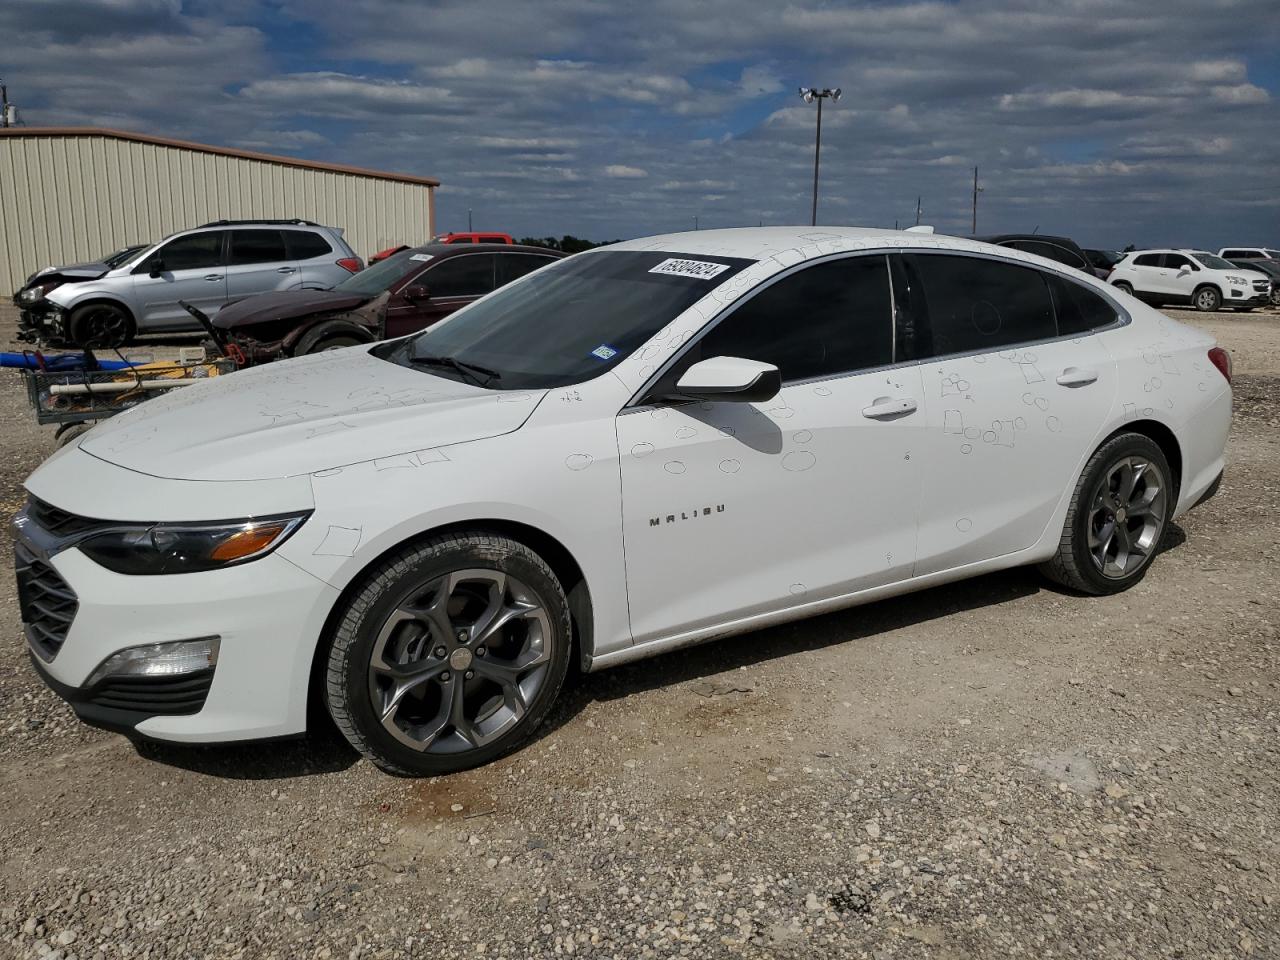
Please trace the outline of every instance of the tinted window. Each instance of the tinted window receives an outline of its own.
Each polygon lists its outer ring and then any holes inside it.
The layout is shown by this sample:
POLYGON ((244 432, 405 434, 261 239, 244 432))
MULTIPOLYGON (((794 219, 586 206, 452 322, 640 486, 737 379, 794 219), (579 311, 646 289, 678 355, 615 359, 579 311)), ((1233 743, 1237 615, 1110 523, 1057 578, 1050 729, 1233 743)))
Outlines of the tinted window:
POLYGON ((241 265, 282 262, 288 259, 283 239, 279 230, 258 229, 256 230, 231 230, 231 241, 229 265, 241 265))
POLYGON ((1247 250, 1226 250, 1221 254, 1224 258, 1231 259, 1250 259, 1260 257, 1259 253, 1247 250))
POLYGON ((1179 269, 1185 266, 1189 267, 1192 265, 1189 258, 1180 254, 1164 254, 1162 261, 1162 267, 1170 269, 1179 269))
POLYGON ((1134 261, 1134 266, 1153 267, 1159 267, 1161 260, 1161 254, 1144 254, 1137 257, 1134 261))
POLYGON ((178 237, 160 249, 158 255, 163 261, 165 270, 170 271, 189 269, 203 269, 222 265, 222 242, 224 234, 221 230, 178 237))
POLYGON ((915 255, 907 257, 908 271, 919 285, 929 324, 929 354, 937 356, 962 352, 991 350, 1007 345, 1055 337, 1057 333, 1049 291, 1043 275, 1034 269, 984 259, 945 255, 915 255))
POLYGON ((1054 275, 1046 275, 1053 299, 1059 335, 1071 335, 1106 326, 1116 321, 1119 315, 1115 307, 1102 296, 1084 286, 1054 275))
POLYGON ((1053 243, 1042 241, 1012 241, 1002 245, 1050 259, 1063 264, 1077 268, 1087 267, 1086 262, 1069 249, 1053 243))
POLYGON ((498 254, 497 259, 497 286, 502 286, 552 262, 554 258, 531 255, 509 254, 498 254))
POLYGON ((360 295, 375 296, 389 289, 407 275, 421 271, 426 263, 431 262, 431 256, 410 249, 406 249, 353 274, 333 287, 335 291, 360 295))
POLYGON ((432 298, 446 297, 479 296, 494 290, 494 256, 490 254, 471 254, 444 259, 422 275, 420 282, 428 286, 432 298))
POLYGON ((778 365, 784 382, 833 375, 892 363, 892 326, 887 266, 884 256, 847 258, 813 265, 772 284, 730 313, 699 342, 701 358, 730 355, 778 365))
POLYGON ((315 233, 295 230, 287 230, 282 232, 286 241, 288 260, 304 260, 327 255, 333 252, 332 248, 325 238, 315 233))

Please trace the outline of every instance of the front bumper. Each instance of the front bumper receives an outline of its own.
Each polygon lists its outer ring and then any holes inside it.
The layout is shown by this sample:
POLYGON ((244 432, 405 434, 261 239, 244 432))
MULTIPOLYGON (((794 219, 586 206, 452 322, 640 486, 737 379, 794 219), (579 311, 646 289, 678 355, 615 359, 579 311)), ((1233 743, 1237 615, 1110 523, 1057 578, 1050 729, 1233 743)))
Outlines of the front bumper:
POLYGON ((1268 305, 1271 301, 1270 292, 1242 292, 1242 295, 1238 297, 1229 297, 1223 301, 1226 306, 1246 306, 1255 307, 1268 305))
POLYGON ((35 343, 64 341, 67 336, 67 311, 59 305, 45 299, 28 306, 20 306, 17 339, 24 342, 35 343))
MULTIPOLYGON (((276 554, 225 570, 166 576, 126 576, 104 569, 72 546, 49 553, 47 540, 21 524, 14 528, 20 549, 39 555, 75 596, 75 612, 53 652, 28 639, 36 671, 86 722, 145 738, 185 742, 215 742, 288 736, 304 732, 312 659, 326 618, 339 592, 276 554), (86 681, 107 658, 127 647, 212 636, 221 638, 216 667, 161 680, 108 677, 89 686, 86 681)), ((36 616, 24 596, 24 625, 36 616)))

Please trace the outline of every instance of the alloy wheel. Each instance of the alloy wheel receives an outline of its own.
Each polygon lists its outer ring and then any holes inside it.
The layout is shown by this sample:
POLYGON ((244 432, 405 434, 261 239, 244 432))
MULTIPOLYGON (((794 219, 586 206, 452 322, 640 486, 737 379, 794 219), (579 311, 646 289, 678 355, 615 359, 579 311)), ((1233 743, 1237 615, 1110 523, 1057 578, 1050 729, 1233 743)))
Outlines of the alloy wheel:
POLYGON ((537 594, 519 579, 494 569, 465 569, 434 578, 411 592, 381 625, 373 645, 369 675, 369 694, 375 713, 385 729, 399 741, 416 750, 436 754, 456 754, 488 745, 520 722, 548 677, 553 643, 551 621, 537 594))
POLYGON ((1092 497, 1088 529, 1088 548, 1096 568, 1108 579, 1123 579, 1143 566, 1156 548, 1164 526, 1167 499, 1165 478, 1158 466, 1142 456, 1128 456, 1118 461, 1107 470, 1092 497))
POLYGON ((1196 304, 1199 309, 1203 311, 1209 311, 1217 308, 1217 296, 1215 292, 1205 288, 1196 295, 1196 304))

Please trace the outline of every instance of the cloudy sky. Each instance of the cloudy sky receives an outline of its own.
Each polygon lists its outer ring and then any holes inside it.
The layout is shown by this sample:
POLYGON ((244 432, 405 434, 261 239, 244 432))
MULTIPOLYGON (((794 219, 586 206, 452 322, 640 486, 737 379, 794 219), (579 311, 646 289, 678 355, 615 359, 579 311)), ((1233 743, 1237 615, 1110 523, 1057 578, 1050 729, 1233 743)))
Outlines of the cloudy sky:
POLYGON ((1280 1, 1272 0, 995 0, 880 2, 716 0, 469 0, 438 2, 383 0, 2 0, 0 70, 28 125, 90 124, 438 177, 438 227, 465 230, 468 207, 478 228, 616 238, 702 227, 808 222, 815 110, 796 95, 798 85, 840 86, 845 96, 824 110, 820 222, 885 226, 913 223, 919 194, 926 221, 944 232, 968 233, 973 166, 980 167, 979 232, 1033 230, 1072 235, 1085 246, 1280 244, 1280 1))

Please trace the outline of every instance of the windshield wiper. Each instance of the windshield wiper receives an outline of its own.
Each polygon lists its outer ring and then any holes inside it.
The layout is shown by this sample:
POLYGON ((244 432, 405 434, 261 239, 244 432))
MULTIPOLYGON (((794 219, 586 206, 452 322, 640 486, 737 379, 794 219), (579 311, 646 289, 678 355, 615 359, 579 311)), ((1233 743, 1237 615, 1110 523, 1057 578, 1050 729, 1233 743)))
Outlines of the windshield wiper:
POLYGON ((487 367, 445 356, 421 355, 411 354, 408 359, 411 363, 424 365, 442 367, 454 370, 469 378, 482 387, 487 386, 490 381, 502 379, 500 372, 487 367))

